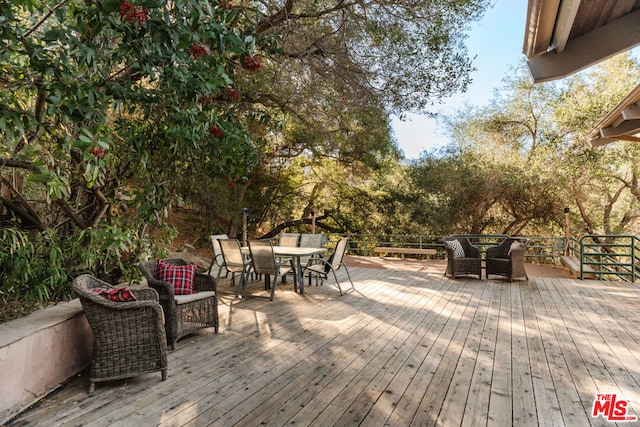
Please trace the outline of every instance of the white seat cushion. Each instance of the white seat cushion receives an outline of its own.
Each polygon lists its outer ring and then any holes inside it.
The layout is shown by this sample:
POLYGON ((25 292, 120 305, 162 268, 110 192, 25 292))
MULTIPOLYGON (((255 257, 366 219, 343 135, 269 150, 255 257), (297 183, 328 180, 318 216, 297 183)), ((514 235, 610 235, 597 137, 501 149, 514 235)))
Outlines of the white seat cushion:
POLYGON ((183 295, 175 295, 175 302, 179 305, 203 299, 213 297, 216 293, 213 291, 204 291, 198 293, 183 295))

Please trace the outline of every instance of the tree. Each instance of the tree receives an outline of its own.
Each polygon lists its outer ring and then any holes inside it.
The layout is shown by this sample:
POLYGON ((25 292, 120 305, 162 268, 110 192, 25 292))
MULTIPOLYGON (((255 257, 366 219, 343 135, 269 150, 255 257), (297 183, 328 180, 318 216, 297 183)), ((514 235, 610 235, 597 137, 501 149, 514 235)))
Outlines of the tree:
POLYGON ((576 214, 572 221, 576 234, 614 234, 636 232, 638 219, 637 210, 638 145, 634 144, 616 144, 593 151, 585 136, 596 122, 619 102, 637 82, 638 64, 627 55, 621 55, 574 77, 563 84, 533 84, 521 68, 517 68, 486 107, 467 107, 445 121, 453 141, 448 151, 424 156, 412 169, 413 182, 419 190, 418 216, 426 223, 435 218, 432 224, 447 232, 490 232, 497 233, 554 235, 562 229, 562 206, 572 207, 576 214))
MULTIPOLYGON (((378 129, 387 129, 389 113, 410 110, 426 111, 441 99, 466 87, 472 67, 464 45, 465 29, 491 3, 487 1, 430 1, 389 3, 385 1, 320 3, 302 0, 282 2, 263 2, 255 9, 258 19, 257 34, 277 34, 282 44, 264 55, 266 65, 262 73, 252 75, 238 84, 243 88, 243 105, 262 113, 249 125, 256 143, 260 167, 233 183, 243 197, 231 210, 229 233, 235 234, 240 207, 252 205, 259 216, 257 223, 263 226, 276 225, 293 215, 287 200, 296 200, 308 212, 314 200, 305 199, 306 186, 297 181, 284 190, 281 179, 289 176, 284 170, 296 156, 304 157, 300 164, 331 158, 349 169, 356 164, 360 167, 376 169, 380 159, 397 154, 398 148, 388 134, 381 134, 378 129), (267 206, 281 206, 282 213, 277 212, 266 222, 263 207, 250 194, 273 194, 278 201, 267 206), (277 188, 255 187, 270 182, 277 188), (257 173, 269 176, 269 180, 255 178, 257 173), (277 197, 287 195, 286 201, 277 197)), ((244 7, 251 8, 253 4, 243 3, 244 7)), ((296 217, 301 209, 294 209, 296 217)))
MULTIPOLYGON (((85 228, 99 224, 111 205, 118 205, 114 195, 132 177, 144 177, 154 183, 194 168, 235 168, 220 154, 229 149, 236 150, 249 137, 232 114, 233 75, 254 49, 256 39, 246 31, 247 22, 238 10, 223 2, 215 7, 195 1, 162 4, 149 1, 136 5, 125 1, 109 0, 105 2, 65 2, 50 5, 27 2, 3 3, 2 10, 10 25, 2 26, 4 74, 0 131, 6 144, 0 158, 2 167, 25 172, 29 182, 41 182, 42 194, 55 210, 79 227, 85 228)), ((15 199, 1 199, 15 219, 41 229, 60 220, 49 221, 43 215, 30 209, 13 183, 5 182, 15 199)))
POLYGON ((433 232, 440 234, 459 233, 477 234, 481 233, 519 235, 524 234, 554 234, 563 226, 560 222, 563 203, 562 187, 547 160, 554 155, 548 148, 549 141, 557 140, 557 132, 550 111, 558 89, 552 85, 533 85, 522 67, 516 67, 500 89, 495 91, 493 98, 488 105, 479 107, 467 106, 443 120, 451 138, 451 145, 438 153, 426 153, 411 169, 410 176, 419 196, 414 215, 433 232))
POLYGON ((282 36, 283 69, 278 73, 283 81, 288 80, 291 84, 283 85, 296 90, 285 92, 288 96, 301 102, 286 104, 290 106, 320 105, 327 97, 313 87, 331 88, 339 95, 361 99, 372 96, 382 100, 389 109, 400 113, 410 110, 423 110, 445 96, 466 88, 472 66, 464 45, 465 31, 471 22, 478 19, 491 2, 480 0, 443 0, 397 1, 376 0, 365 2, 344 1, 332 2, 312 2, 304 0, 289 0, 283 3, 275 1, 263 1, 257 9, 260 16, 256 29, 259 35, 273 30, 282 36))
MULTIPOLYGON (((303 215, 315 204, 324 183, 309 186, 288 166, 323 159, 333 169, 337 161, 345 175, 365 182, 399 153, 388 129, 388 112, 427 108, 443 97, 466 87, 471 66, 463 44, 466 25, 480 15, 490 0, 429 0, 391 4, 385 1, 324 3, 302 1, 270 2, 187 0, 72 0, 36 2, 0 0, 0 130, 1 222, 18 248, 23 240, 62 250, 60 266, 92 270, 112 282, 132 266, 140 253, 149 249, 145 240, 150 229, 162 225, 169 210, 176 204, 194 201, 207 187, 225 199, 215 201, 223 218, 230 218, 229 231, 237 227, 233 213, 246 203, 275 193, 292 205, 283 204, 273 221, 289 206, 302 206, 303 215), (76 250, 90 246, 90 253, 76 250)), ((344 181, 327 201, 355 204, 363 198, 344 181)), ((2 261, 2 270, 14 262, 17 251, 2 261)), ((66 283, 69 272, 64 267, 57 283, 66 283)), ((347 228, 348 214, 333 219, 347 228)), ((27 270, 20 282, 36 281, 27 270)))
POLYGON ((364 209, 361 204, 374 204, 376 183, 384 175, 397 166, 400 154, 390 137, 390 125, 381 109, 373 108, 352 111, 345 123, 344 132, 337 130, 327 130, 326 139, 303 128, 295 126, 285 132, 285 141, 290 141, 289 147, 304 147, 303 153, 283 161, 283 157, 268 159, 269 169, 264 175, 253 180, 247 194, 247 206, 254 206, 253 213, 258 234, 268 233, 270 228, 276 228, 281 224, 294 219, 310 218, 312 210, 322 217, 322 225, 335 232, 364 232, 371 227, 371 222, 366 220, 367 214, 375 210, 370 208, 364 209))
POLYGON ((569 80, 553 110, 553 118, 564 137, 561 143, 553 144, 559 158, 567 162, 556 162, 557 169, 564 177, 570 196, 577 207, 578 216, 574 220, 578 233, 601 234, 638 233, 638 199, 634 189, 639 169, 637 144, 620 142, 593 150, 585 137, 592 127, 622 99, 637 83, 637 77, 640 72, 640 64, 628 54, 622 54, 600 64, 587 72, 579 74, 569 80))
POLYGON ((0 165, 3 232, 13 250, 0 259, 0 289, 45 298, 58 286, 69 292, 68 277, 86 269, 113 282, 133 267, 140 253, 149 249, 146 233, 150 226, 163 223, 162 215, 184 196, 179 178, 200 171, 227 171, 236 175, 244 174, 256 163, 252 139, 234 108, 238 98, 234 77, 257 72, 262 61, 255 51, 277 42, 266 36, 254 36, 251 20, 242 10, 224 1, 215 4, 193 0, 164 3, 150 0, 132 3, 126 0, 40 2, 22 1, 0 2, 0 87, 0 165))

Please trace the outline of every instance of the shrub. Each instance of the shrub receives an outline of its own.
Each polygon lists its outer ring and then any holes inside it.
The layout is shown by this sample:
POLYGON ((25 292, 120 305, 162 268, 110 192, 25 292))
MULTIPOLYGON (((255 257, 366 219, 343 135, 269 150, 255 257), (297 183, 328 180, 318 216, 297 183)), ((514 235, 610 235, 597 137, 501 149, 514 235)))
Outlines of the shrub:
POLYGON ((138 237, 134 231, 104 224, 101 228, 77 229, 69 236, 64 236, 51 229, 31 235, 16 228, 0 228, 0 237, 6 249, 0 253, 0 321, 6 321, 25 314, 45 305, 74 298, 71 286, 72 279, 82 273, 89 273, 110 283, 117 283, 124 280, 134 281, 139 279, 137 264, 144 254, 151 254, 150 241, 138 237))

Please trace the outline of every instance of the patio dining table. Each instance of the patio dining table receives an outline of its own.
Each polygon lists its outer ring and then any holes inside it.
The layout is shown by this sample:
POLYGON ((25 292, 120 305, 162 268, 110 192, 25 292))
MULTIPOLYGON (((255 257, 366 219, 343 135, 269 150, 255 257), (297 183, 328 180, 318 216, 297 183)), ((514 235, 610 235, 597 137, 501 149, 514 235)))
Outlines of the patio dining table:
MULTIPOLYGON (((302 257, 306 257, 324 254, 328 250, 325 248, 307 247, 273 246, 274 254, 277 257, 290 257, 293 259, 294 273, 296 276, 296 282, 298 285, 300 294, 304 294, 304 284, 301 260, 302 257)), ((247 256, 250 255, 248 247, 242 247, 241 249, 243 254, 247 256)))

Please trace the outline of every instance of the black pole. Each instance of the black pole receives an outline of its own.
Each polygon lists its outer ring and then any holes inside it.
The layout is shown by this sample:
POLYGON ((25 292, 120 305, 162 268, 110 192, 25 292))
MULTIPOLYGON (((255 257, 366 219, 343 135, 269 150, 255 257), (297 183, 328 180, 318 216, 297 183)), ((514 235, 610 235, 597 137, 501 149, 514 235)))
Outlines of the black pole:
POLYGON ((565 245, 564 254, 565 256, 569 256, 569 244, 570 240, 569 223, 569 208, 565 206, 564 210, 565 228, 565 239, 566 243, 565 245))
POLYGON ((242 245, 247 247, 248 243, 248 217, 249 211, 246 207, 242 209, 242 245))

